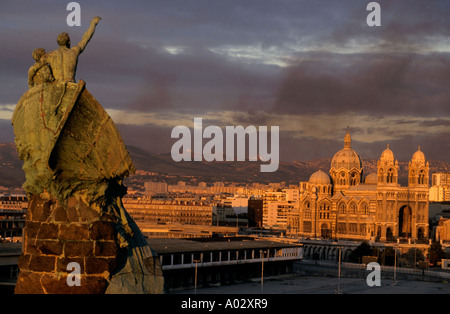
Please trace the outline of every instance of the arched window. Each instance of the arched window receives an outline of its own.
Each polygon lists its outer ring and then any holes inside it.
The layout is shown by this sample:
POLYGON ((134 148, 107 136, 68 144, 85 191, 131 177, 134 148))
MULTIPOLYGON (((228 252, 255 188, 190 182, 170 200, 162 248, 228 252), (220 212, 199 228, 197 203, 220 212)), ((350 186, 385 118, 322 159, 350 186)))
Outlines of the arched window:
POLYGON ((394 171, 392 168, 388 170, 387 177, 387 183, 394 183, 394 171))
POLYGON ((369 208, 367 204, 365 203, 363 203, 360 208, 360 211, 362 215, 368 215, 369 213, 369 208))
POLYGON ((311 215, 310 202, 308 201, 307 200, 304 204, 304 219, 311 219, 311 215))
POLYGON ((418 183, 419 184, 425 184, 425 172, 424 170, 420 170, 419 174, 418 183))
POLYGON ((341 185, 345 185, 346 183, 346 176, 345 172, 341 172, 339 176, 339 184, 341 185))
POLYGON ((346 207, 345 203, 341 202, 343 203, 340 203, 338 208, 339 214, 343 214, 342 215, 346 214, 346 207))
POLYGON ((356 172, 352 172, 354 173, 351 173, 350 180, 350 185, 352 186, 357 184, 358 182, 358 174, 356 172))
POLYGON ((354 202, 350 204, 349 209, 350 214, 356 214, 357 212, 357 207, 356 202, 355 204, 354 202))

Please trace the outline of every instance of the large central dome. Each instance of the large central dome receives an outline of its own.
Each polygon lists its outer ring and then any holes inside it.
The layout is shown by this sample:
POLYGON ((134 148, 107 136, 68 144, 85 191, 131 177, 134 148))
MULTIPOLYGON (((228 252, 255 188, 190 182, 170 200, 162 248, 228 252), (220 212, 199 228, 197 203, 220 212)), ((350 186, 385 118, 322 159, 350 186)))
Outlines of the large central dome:
POLYGON ((331 168, 337 171, 342 168, 346 170, 356 169, 361 171, 362 165, 362 161, 360 157, 351 147, 351 137, 348 130, 344 140, 344 148, 337 152, 334 156, 331 162, 331 168))

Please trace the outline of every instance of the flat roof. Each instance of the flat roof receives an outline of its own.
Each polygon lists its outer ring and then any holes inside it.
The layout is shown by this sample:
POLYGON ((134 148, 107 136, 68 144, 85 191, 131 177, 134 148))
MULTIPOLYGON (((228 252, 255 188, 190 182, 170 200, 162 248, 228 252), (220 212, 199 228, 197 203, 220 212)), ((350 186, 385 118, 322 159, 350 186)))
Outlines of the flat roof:
POLYGON ((244 249, 253 249, 282 248, 299 247, 303 245, 299 244, 284 243, 268 240, 258 240, 246 237, 239 238, 227 237, 222 238, 200 238, 196 239, 174 238, 151 238, 147 240, 152 249, 159 254, 170 253, 198 252, 213 251, 237 250, 244 249))
POLYGON ((0 245, 0 256, 5 256, 16 255, 20 255, 22 251, 22 243, 18 242, 18 243, 5 242, 1 242, 0 245))

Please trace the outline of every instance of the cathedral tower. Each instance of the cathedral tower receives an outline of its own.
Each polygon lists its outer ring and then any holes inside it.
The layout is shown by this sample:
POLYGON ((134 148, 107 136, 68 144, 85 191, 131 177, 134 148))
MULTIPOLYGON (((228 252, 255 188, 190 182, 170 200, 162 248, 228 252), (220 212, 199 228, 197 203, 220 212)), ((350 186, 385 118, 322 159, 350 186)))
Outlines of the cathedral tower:
POLYGON ((334 156, 331 163, 330 174, 334 186, 335 192, 346 190, 352 186, 357 185, 362 182, 363 169, 362 165, 362 161, 358 153, 355 152, 351 147, 351 137, 347 129, 347 133, 344 139, 344 148, 337 152, 334 156))
POLYGON ((382 153, 380 158, 377 163, 377 181, 378 185, 394 186, 398 186, 398 174, 399 168, 398 161, 394 159, 394 154, 390 149, 388 144, 387 147, 382 153))
POLYGON ((419 145, 418 151, 414 153, 413 157, 409 163, 409 167, 408 186, 413 188, 416 187, 423 187, 428 189, 429 185, 429 162, 426 161, 424 153, 420 149, 419 145))

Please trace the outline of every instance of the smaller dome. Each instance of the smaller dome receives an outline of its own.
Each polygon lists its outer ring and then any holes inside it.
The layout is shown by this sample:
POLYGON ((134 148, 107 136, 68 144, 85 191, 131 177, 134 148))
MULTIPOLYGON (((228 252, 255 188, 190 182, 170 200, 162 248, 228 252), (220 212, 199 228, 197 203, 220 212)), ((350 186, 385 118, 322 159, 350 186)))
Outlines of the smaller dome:
POLYGON ((368 175, 367 175, 365 179, 365 184, 377 184, 377 175, 376 173, 372 173, 368 175))
POLYGON ((418 148, 418 151, 413 154, 412 161, 416 161, 425 162, 425 157, 424 153, 420 150, 420 145, 418 148))
POLYGON ((331 184, 330 176, 321 170, 318 170, 318 171, 312 174, 309 180, 309 183, 314 184, 327 185, 331 184))
POLYGON ((380 159, 380 160, 384 161, 388 161, 393 163, 394 161, 394 155, 392 151, 390 149, 388 144, 386 149, 382 152, 380 159))

